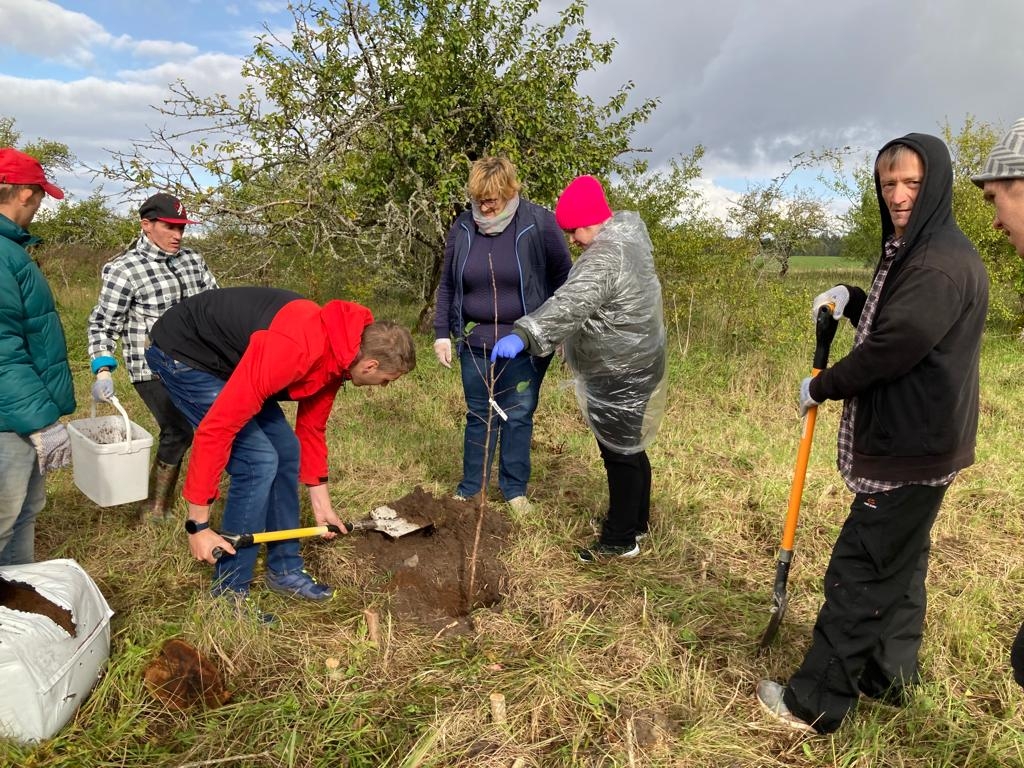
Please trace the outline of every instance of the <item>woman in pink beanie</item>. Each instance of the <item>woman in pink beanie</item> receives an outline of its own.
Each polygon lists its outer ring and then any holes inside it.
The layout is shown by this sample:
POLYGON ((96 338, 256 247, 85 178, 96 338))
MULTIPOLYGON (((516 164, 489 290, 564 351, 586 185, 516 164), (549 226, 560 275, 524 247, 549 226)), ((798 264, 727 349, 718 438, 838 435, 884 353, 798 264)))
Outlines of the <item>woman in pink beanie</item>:
POLYGON ((645 449, 654 439, 664 411, 666 380, 666 344, 660 285, 653 262, 652 242, 638 213, 627 211, 612 213, 600 182, 592 176, 579 176, 566 187, 556 205, 555 218, 572 243, 584 249, 565 282, 544 304, 515 322, 513 332, 496 343, 491 359, 514 356, 524 349, 533 354, 545 355, 562 343, 566 360, 575 375, 577 398, 587 424, 596 437, 607 474, 609 503, 599 539, 588 547, 576 550, 579 559, 587 564, 601 559, 634 557, 640 553, 638 541, 648 534, 652 470, 645 449))

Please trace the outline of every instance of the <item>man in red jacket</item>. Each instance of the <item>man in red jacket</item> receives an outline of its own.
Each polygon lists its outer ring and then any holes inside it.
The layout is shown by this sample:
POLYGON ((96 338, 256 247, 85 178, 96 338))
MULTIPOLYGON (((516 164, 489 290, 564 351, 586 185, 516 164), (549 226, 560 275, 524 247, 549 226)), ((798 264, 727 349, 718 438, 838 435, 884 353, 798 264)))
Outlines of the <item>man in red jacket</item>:
MULTIPOLYGON (((226 468, 231 480, 220 523, 226 532, 251 533, 296 528, 299 521, 298 482, 307 484, 316 524, 343 525, 333 510, 327 488, 328 467, 325 431, 336 393, 347 379, 357 386, 386 386, 415 367, 415 350, 410 331, 392 322, 374 322, 371 311, 357 304, 336 300, 321 306, 290 291, 271 288, 243 287, 212 290, 187 298, 168 310, 152 328, 146 358, 151 370, 161 378, 175 404, 196 428, 183 494, 190 507, 186 528, 193 557, 215 564, 213 594, 247 597, 258 552, 254 546, 237 550, 209 527, 210 506, 217 497, 220 478, 226 468), (295 430, 290 427, 279 404, 280 399, 298 401, 295 430), (216 560, 212 552, 218 547, 228 554, 216 560)), ((269 589, 309 600, 329 600, 334 590, 315 581, 304 569, 297 540, 268 544, 265 579, 269 589)))

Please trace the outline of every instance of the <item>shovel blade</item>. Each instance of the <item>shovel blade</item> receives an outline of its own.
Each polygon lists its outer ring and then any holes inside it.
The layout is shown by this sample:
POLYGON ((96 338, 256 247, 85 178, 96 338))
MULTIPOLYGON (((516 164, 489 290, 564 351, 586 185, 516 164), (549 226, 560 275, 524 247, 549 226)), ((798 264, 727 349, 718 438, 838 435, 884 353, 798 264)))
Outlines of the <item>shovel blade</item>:
POLYGON ((773 596, 773 602, 769 622, 763 634, 759 643, 758 650, 759 654, 765 652, 769 647, 773 641, 783 620, 788 604, 788 595, 784 592, 776 592, 773 596))
POLYGON ((434 523, 429 520, 418 522, 411 521, 401 516, 392 508, 385 506, 381 506, 372 511, 369 518, 357 521, 349 527, 360 530, 376 530, 394 539, 416 531, 431 527, 434 523))

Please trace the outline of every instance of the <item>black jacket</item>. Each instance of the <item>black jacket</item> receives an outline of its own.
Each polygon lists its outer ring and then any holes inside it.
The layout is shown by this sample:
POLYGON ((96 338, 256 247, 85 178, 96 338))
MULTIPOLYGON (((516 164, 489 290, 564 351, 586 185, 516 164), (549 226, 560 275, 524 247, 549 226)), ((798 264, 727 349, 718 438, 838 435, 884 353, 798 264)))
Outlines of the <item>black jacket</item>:
MULTIPOLYGON (((924 178, 900 247, 883 286, 871 334, 845 357, 813 380, 809 391, 814 400, 857 398, 853 466, 854 476, 886 481, 909 482, 934 479, 974 463, 979 397, 979 357, 988 301, 988 276, 977 251, 957 226, 952 213, 952 166, 947 147, 938 137, 922 134, 909 134, 886 145, 905 144, 916 151, 924 163, 924 178)), ((844 313, 856 327, 866 299, 864 290, 851 287, 851 300, 844 313)), ((895 231, 884 200, 876 171, 875 180, 882 220, 883 244, 895 231)))

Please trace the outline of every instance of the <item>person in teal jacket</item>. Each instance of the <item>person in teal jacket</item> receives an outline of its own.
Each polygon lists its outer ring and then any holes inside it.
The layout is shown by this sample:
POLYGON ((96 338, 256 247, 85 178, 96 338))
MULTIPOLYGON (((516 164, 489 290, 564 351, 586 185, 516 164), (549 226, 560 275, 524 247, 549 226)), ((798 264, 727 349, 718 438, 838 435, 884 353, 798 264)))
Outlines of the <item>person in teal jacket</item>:
POLYGON ((0 566, 34 562, 34 523, 45 502, 43 474, 70 463, 70 439, 59 417, 72 413, 76 406, 64 332, 48 282, 25 248, 40 241, 26 231, 46 194, 61 200, 64 192, 48 181, 38 160, 13 148, 0 149, 0 374, 3 382, 0 388, 0 566))

